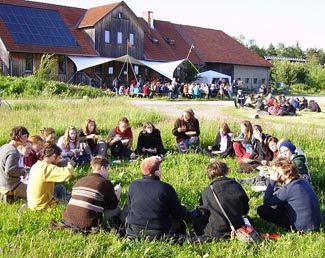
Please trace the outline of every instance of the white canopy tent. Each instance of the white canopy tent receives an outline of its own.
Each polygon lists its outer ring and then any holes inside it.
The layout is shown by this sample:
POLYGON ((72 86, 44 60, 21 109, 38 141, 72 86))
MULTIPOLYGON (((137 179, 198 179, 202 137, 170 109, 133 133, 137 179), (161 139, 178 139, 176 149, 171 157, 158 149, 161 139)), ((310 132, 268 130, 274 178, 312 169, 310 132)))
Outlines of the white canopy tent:
POLYGON ((212 70, 209 70, 201 73, 199 73, 195 76, 199 79, 196 80, 196 82, 210 84, 212 83, 214 79, 224 78, 228 79, 228 82, 231 83, 231 76, 226 75, 212 70))
POLYGON ((176 68, 182 63, 187 59, 185 59, 169 62, 156 62, 140 60, 136 59, 131 56, 127 55, 126 55, 116 58, 94 57, 69 56, 69 57, 77 67, 77 71, 80 71, 90 67, 113 61, 124 62, 128 62, 137 65, 143 65, 148 67, 156 71, 171 80, 173 79, 173 74, 176 68))

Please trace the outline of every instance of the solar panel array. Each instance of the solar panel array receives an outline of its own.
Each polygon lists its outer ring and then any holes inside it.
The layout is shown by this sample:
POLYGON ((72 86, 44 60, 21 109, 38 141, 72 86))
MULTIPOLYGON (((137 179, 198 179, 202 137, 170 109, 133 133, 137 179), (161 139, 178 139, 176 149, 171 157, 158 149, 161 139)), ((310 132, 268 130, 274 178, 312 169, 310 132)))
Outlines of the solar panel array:
POLYGON ((2 4, 0 4, 0 14, 10 33, 17 44, 22 44, 41 45, 59 47, 71 47, 75 48, 79 46, 73 35, 61 17, 58 11, 52 10, 18 6, 2 4))

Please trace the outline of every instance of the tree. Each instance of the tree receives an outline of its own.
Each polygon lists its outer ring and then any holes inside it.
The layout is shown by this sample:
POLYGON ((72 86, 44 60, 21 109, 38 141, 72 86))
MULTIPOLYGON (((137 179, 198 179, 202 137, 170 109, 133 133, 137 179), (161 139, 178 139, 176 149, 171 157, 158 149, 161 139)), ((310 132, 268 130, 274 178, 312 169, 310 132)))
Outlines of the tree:
POLYGON ((271 80, 275 82, 275 83, 279 82, 283 82, 285 85, 289 87, 297 81, 297 70, 295 67, 295 63, 290 63, 290 62, 286 60, 284 61, 280 61, 276 60, 271 63, 273 63, 273 67, 271 69, 271 80))

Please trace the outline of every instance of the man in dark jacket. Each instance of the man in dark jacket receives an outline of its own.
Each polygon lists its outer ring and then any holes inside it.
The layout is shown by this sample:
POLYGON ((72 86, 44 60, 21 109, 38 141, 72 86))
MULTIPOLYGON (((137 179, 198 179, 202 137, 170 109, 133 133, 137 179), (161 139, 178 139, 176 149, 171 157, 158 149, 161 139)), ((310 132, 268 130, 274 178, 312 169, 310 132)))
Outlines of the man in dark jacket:
POLYGON ((127 237, 136 238, 161 239, 169 235, 177 235, 184 232, 179 231, 182 225, 182 220, 185 218, 186 210, 184 206, 182 206, 173 187, 167 183, 160 181, 160 178, 162 173, 160 168, 161 158, 158 156, 153 156, 143 160, 141 164, 141 169, 143 174, 143 178, 134 180, 129 187, 127 208, 128 206, 128 212, 126 220, 126 233, 127 237))
MULTIPOLYGON (((207 171, 207 175, 210 180, 213 180, 211 184, 215 193, 231 222, 236 229, 240 228, 244 224, 242 216, 248 214, 249 208, 249 198, 239 183, 234 179, 226 177, 229 169, 225 163, 216 161, 208 165, 207 171)), ((196 210, 190 211, 190 217, 194 225, 195 233, 199 236, 204 236, 208 239, 213 239, 228 238, 230 235, 231 229, 229 224, 216 200, 209 185, 203 192, 200 201, 200 205, 196 210)))

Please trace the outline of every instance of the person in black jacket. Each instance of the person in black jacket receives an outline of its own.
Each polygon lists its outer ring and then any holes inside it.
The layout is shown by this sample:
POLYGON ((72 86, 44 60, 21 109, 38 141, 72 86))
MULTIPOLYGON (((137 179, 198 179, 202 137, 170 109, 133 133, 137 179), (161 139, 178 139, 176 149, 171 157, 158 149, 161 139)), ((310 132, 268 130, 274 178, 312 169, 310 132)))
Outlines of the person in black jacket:
POLYGON ((229 238, 231 231, 230 226, 215 198, 210 187, 212 185, 214 191, 231 222, 236 229, 240 228, 244 224, 243 220, 243 216, 248 214, 249 208, 249 199, 246 193, 239 183, 234 179, 226 177, 229 169, 225 163, 216 161, 209 164, 207 171, 207 175, 210 180, 213 180, 209 186, 205 188, 200 199, 200 206, 189 212, 189 216, 193 223, 196 235, 202 237, 202 239, 214 239, 229 238))
POLYGON ((146 121, 143 125, 143 129, 139 133, 137 146, 136 153, 140 155, 162 155, 166 154, 166 150, 165 150, 162 142, 161 135, 159 129, 155 128, 154 124, 150 121, 146 121))
POLYGON ((230 134, 231 132, 229 127, 227 123, 222 123, 218 132, 216 136, 214 144, 211 146, 206 147, 208 148, 203 149, 203 153, 211 157, 212 158, 216 156, 221 156, 219 157, 225 158, 230 155, 231 156, 235 155, 234 154, 233 146, 232 141, 230 134))
POLYGON ((180 202, 174 189, 170 184, 160 181, 160 179, 162 172, 160 168, 161 157, 157 156, 153 156, 143 160, 141 164, 141 169, 143 174, 143 178, 132 181, 129 187, 127 207, 126 228, 126 235, 131 238, 146 238, 150 240, 157 239, 163 239, 169 236, 176 236, 186 233, 182 229, 183 224, 182 221, 185 217, 186 213, 186 208, 180 202))

